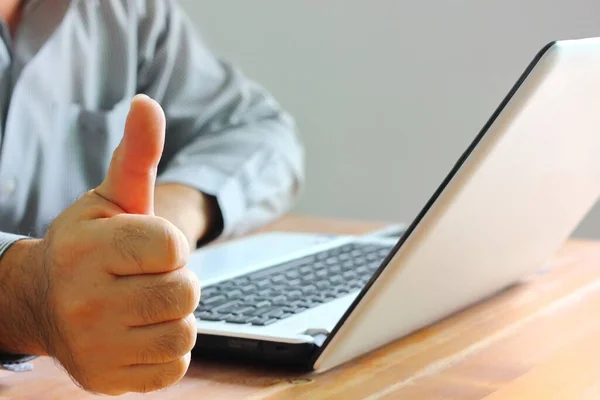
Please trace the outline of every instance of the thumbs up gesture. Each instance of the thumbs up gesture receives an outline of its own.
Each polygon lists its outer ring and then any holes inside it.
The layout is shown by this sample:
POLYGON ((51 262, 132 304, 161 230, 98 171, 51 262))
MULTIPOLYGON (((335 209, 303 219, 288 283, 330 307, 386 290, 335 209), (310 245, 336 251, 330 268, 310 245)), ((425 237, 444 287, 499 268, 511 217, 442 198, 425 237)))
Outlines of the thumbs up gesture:
POLYGON ((153 214, 153 198, 157 166, 164 146, 165 118, 159 105, 148 97, 138 95, 132 103, 122 141, 114 153, 107 176, 99 187, 87 193, 55 220, 44 239, 30 242, 34 264, 40 266, 37 276, 46 277, 39 283, 36 346, 32 347, 57 359, 79 384, 89 391, 112 395, 128 392, 145 392, 161 389, 178 381, 186 373, 190 360, 190 352, 196 341, 196 321, 192 314, 199 301, 200 287, 195 275, 185 268, 189 253, 188 240, 173 224, 153 214))

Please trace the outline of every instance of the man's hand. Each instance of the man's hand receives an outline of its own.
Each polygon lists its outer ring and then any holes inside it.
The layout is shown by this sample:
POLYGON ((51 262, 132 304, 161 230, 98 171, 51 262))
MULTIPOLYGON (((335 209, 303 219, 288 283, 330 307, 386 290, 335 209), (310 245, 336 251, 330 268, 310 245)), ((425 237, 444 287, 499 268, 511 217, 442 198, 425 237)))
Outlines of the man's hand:
POLYGON ((188 240, 181 231, 165 219, 154 216, 154 186, 157 168, 164 144, 165 118, 159 105, 148 98, 139 96, 133 101, 122 142, 115 152, 105 181, 97 188, 87 193, 54 221, 44 239, 18 241, 3 257, 0 268, 13 270, 2 285, 9 292, 0 294, 1 317, 0 344, 6 350, 23 353, 48 354, 56 358, 80 385, 90 391, 113 395, 129 392, 144 392, 161 389, 178 381, 186 373, 190 360, 190 352, 196 341, 196 324, 192 314, 199 301, 200 287, 196 276, 185 268, 189 254, 188 240))

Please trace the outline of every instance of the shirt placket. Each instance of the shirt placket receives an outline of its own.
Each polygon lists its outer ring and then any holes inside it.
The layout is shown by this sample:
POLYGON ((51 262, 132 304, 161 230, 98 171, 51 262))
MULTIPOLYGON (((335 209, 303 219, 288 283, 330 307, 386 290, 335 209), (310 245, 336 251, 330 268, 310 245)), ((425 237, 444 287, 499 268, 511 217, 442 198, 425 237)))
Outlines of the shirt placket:
MULTIPOLYGON (((1 154, 5 140, 7 114, 12 90, 12 53, 11 49, 12 45, 12 40, 9 29, 6 23, 0 21, 0 36, 2 40, 0 42, 0 116, 2 122, 0 126, 0 154, 1 154)), ((5 202, 8 197, 13 193, 16 187, 16 181, 12 179, 0 181, 0 202, 5 202)))

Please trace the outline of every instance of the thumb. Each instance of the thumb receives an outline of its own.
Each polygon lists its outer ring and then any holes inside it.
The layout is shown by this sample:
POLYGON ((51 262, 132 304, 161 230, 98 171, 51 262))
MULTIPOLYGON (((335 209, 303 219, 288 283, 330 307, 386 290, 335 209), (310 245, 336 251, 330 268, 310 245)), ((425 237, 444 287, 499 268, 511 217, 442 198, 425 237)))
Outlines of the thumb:
POLYGON ((164 113, 159 103, 144 95, 136 95, 133 100, 127 120, 123 137, 119 145, 115 150, 105 179, 95 191, 102 197, 123 209, 126 213, 152 215, 154 214, 154 189, 158 166, 164 146, 166 122, 164 113))

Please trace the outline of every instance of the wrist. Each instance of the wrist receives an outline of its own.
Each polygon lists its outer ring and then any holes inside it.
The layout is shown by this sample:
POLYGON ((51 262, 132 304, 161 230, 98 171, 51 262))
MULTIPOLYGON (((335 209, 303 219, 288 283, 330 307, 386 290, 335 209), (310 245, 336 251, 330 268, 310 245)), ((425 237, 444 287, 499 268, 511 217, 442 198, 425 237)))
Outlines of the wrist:
POLYGON ((42 264, 42 240, 36 239, 24 239, 16 242, 0 257, 0 321, 0 349, 4 352, 16 354, 46 355, 47 318, 45 318, 48 312, 48 280, 42 264))
POLYGON ((214 232, 219 230, 220 212, 215 199, 191 187, 180 184, 172 183, 164 183, 157 186, 155 190, 155 214, 168 220, 176 226, 185 234, 193 248, 196 248, 196 243, 205 239, 205 238, 214 236, 214 232))

